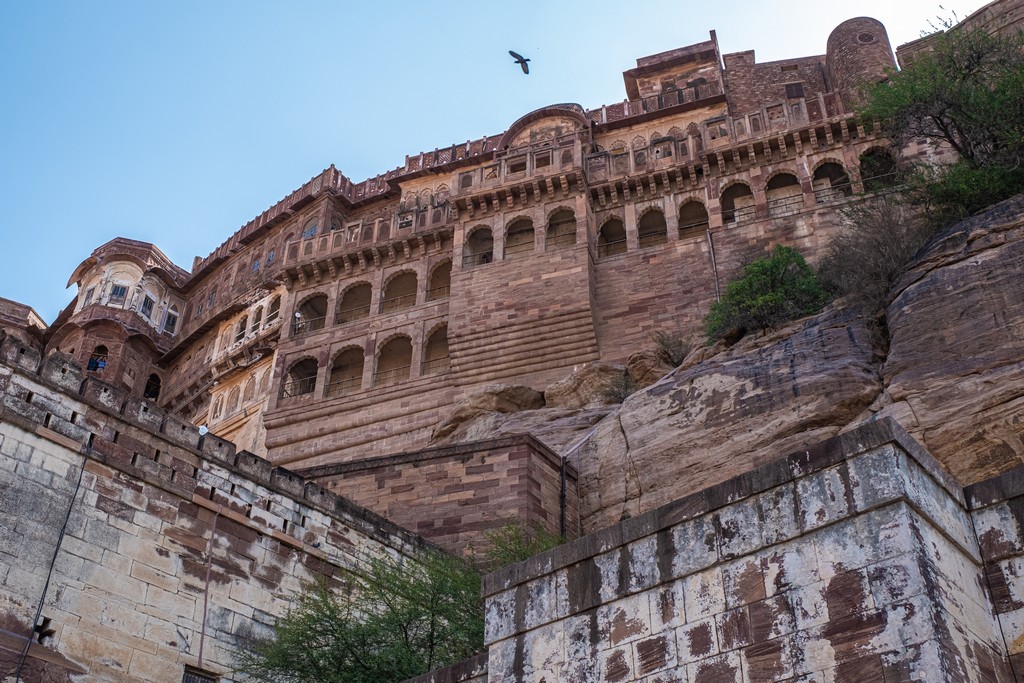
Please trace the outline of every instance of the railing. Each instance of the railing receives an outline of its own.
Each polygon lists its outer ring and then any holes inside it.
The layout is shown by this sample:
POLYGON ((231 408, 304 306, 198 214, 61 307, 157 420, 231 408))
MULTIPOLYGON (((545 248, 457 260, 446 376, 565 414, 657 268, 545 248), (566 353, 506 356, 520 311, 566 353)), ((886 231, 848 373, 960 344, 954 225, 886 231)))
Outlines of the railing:
POLYGON ((505 249, 505 258, 510 260, 512 259, 527 258, 534 250, 534 243, 532 239, 530 241, 512 245, 506 244, 505 249))
POLYGON ((325 390, 325 396, 329 398, 346 394, 360 389, 362 380, 361 376, 356 376, 328 384, 325 390))
POLYGON ((408 378, 410 373, 411 365, 375 372, 373 382, 374 386, 386 386, 408 378))
POLYGON ((678 229, 680 235, 693 235, 699 232, 703 233, 708 229, 710 225, 708 220, 706 218, 701 220, 689 222, 684 224, 680 224, 678 229))
POLYGON ((546 248, 550 248, 568 246, 576 244, 576 236, 575 232, 572 232, 553 236, 547 236, 546 241, 546 248))
POLYGON ((421 375, 428 375, 444 373, 450 371, 450 357, 445 357, 422 362, 421 369, 421 375))
POLYGON ((388 313, 415 306, 416 300, 416 293, 382 300, 380 306, 380 313, 388 313))
POLYGON ((848 182, 826 188, 822 188, 814 191, 816 203, 826 203, 852 195, 852 185, 848 182))
POLYGON ((449 298, 450 294, 450 286, 449 285, 433 288, 426 291, 426 301, 429 302, 449 298))
POLYGON ((602 258, 624 253, 627 253, 627 240, 623 239, 598 245, 598 256, 602 258))
POLYGON ((310 332, 316 331, 324 328, 326 319, 326 316, 308 319, 300 319, 293 322, 291 329, 291 336, 296 336, 310 332))
POLYGON ((799 212, 803 206, 804 202, 803 193, 791 195, 767 200, 767 206, 769 217, 780 217, 794 214, 799 212))
POLYGON ((667 235, 665 231, 658 231, 660 232, 639 235, 639 248, 645 248, 659 245, 667 243, 667 235))
POLYGON ((756 215, 756 207, 753 205, 750 206, 737 208, 730 210, 723 211, 723 223, 730 223, 737 224, 753 220, 756 215))
POLYGON ((476 254, 466 254, 463 258, 463 267, 465 268, 477 266, 491 263, 493 259, 493 251, 487 251, 476 254))
POLYGON ((343 324, 370 317, 370 306, 368 303, 364 306, 360 306, 337 310, 335 316, 335 325, 343 324))
POLYGON ((293 380, 286 382, 282 385, 282 397, 285 398, 295 397, 312 393, 315 389, 316 377, 312 376, 293 380))

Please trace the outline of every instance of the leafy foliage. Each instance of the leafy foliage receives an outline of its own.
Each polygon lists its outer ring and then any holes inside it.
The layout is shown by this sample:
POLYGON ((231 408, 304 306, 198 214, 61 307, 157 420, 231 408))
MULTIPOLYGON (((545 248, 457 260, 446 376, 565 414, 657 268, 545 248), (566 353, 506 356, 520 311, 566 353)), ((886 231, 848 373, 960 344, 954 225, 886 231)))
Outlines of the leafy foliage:
POLYGON ((621 374, 617 374, 606 381, 601 389, 601 393, 604 399, 616 403, 620 403, 641 388, 639 383, 628 371, 623 370, 621 374))
POLYGON ((967 215, 1024 189, 1024 38, 992 36, 983 31, 965 31, 954 28, 933 38, 932 51, 918 55, 904 70, 891 74, 888 81, 870 87, 863 116, 883 122, 895 146, 901 148, 915 139, 925 139, 948 144, 959 156, 959 160, 936 173, 919 175, 915 184, 931 208, 947 221, 967 215))
POLYGON ((829 299, 814 272, 796 250, 777 244, 769 256, 760 258, 745 266, 740 277, 729 283, 721 300, 714 303, 704 321, 705 329, 709 343, 734 333, 765 329, 802 316, 816 313, 829 299))
POLYGON ((819 266, 819 276, 824 287, 833 294, 848 297, 852 303, 871 313, 885 306, 889 291, 908 263, 934 231, 934 225, 921 217, 920 213, 895 196, 886 195, 852 205, 840 213, 845 230, 831 241, 819 266))
POLYGON ((528 525, 521 522, 515 522, 486 533, 485 537, 490 545, 484 554, 484 563, 489 567, 505 567, 525 560, 535 555, 560 545, 564 540, 561 536, 552 533, 539 524, 528 525))
POLYGON ((483 618, 479 574, 467 562, 438 553, 425 556, 421 562, 371 561, 369 574, 358 579, 345 596, 331 590, 324 580, 306 587, 294 608, 276 623, 274 638, 255 639, 239 652, 238 671, 257 681, 325 683, 383 683, 399 681, 466 659, 483 648, 483 618))

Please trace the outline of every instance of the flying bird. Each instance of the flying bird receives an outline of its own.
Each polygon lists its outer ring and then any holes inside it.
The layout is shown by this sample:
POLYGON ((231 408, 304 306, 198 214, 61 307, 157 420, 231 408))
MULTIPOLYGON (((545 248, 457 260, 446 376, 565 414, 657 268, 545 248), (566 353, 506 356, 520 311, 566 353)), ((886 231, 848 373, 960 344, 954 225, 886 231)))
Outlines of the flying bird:
POLYGON ((527 62, 531 61, 530 59, 526 58, 512 50, 509 50, 509 54, 514 58, 516 63, 520 64, 524 74, 529 74, 529 68, 527 62))

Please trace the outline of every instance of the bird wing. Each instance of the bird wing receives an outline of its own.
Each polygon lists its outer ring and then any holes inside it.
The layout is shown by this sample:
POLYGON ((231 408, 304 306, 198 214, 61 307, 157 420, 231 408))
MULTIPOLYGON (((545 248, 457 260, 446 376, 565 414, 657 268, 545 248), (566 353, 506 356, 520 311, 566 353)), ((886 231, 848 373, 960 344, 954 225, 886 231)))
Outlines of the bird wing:
POLYGON ((524 60, 520 62, 520 64, 524 73, 525 74, 529 74, 529 68, 527 62, 529 60, 524 60))
POLYGON ((515 59, 520 62, 524 60, 524 58, 519 54, 514 51, 510 50, 509 49, 509 54, 515 59))

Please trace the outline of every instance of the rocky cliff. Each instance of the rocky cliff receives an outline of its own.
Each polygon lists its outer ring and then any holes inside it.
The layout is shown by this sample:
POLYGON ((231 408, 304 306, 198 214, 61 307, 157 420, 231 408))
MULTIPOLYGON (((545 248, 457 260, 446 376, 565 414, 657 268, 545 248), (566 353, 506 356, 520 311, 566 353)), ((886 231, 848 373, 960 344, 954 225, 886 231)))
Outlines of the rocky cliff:
POLYGON ((1023 194, 940 233, 927 244, 892 291, 886 317, 887 331, 879 335, 856 310, 835 305, 816 316, 770 332, 746 336, 733 346, 694 350, 682 365, 617 406, 601 405, 599 379, 622 369, 588 368, 545 392, 546 401, 536 398, 527 410, 503 412, 467 406, 437 433, 442 440, 472 439, 483 431, 530 431, 570 458, 579 471, 581 514, 588 532, 736 476, 787 450, 799 450, 878 416, 896 417, 964 485, 990 477, 1021 463, 1024 456, 1024 199, 1023 194))

